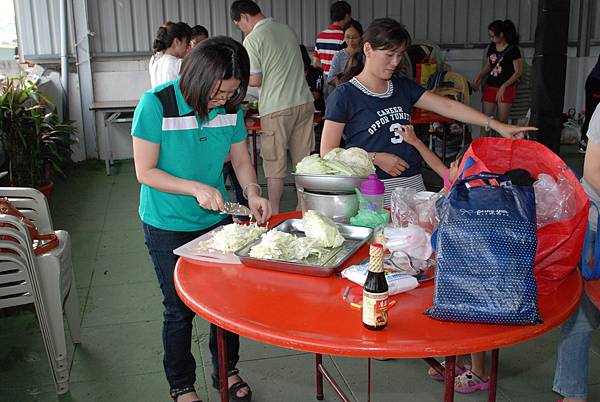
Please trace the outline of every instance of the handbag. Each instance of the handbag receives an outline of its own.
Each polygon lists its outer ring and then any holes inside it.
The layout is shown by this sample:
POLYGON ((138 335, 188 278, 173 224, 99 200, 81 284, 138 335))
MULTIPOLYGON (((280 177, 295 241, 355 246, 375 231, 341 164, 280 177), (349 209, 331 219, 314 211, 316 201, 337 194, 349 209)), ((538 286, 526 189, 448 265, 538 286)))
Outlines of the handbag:
MULTIPOLYGON (((0 214, 11 215, 19 219, 24 224, 28 231, 33 243, 32 245, 35 255, 40 255, 46 253, 55 248, 59 245, 59 240, 56 234, 40 234, 37 229, 34 223, 25 216, 6 198, 0 198, 0 214)), ((12 241, 13 239, 8 236, 0 236, 0 240, 7 240, 12 241)), ((0 227, 13 226, 7 223, 0 223, 0 227)))
POLYGON ((555 180, 562 175, 572 187, 576 203, 576 208, 574 216, 568 220, 556 222, 545 226, 537 230, 538 245, 536 255, 534 272, 537 280, 538 292, 542 294, 550 294, 557 290, 564 279, 575 270, 581 259, 581 252, 588 220, 589 199, 578 178, 560 157, 538 142, 526 140, 516 140, 501 138, 483 138, 473 142, 465 154, 459 168, 464 177, 488 171, 503 172, 515 169, 526 169, 535 179, 542 173, 548 174, 555 180))
MULTIPOLYGON (((600 232, 597 227, 595 232, 591 231, 589 225, 587 226, 581 258, 582 276, 587 280, 595 280, 600 278, 600 232)), ((595 208, 598 212, 598 206, 594 203, 590 201, 590 208, 595 208)), ((600 224, 600 213, 598 216, 598 221, 600 224)))
POLYGON ((533 271, 537 243, 535 217, 535 194, 532 186, 514 186, 507 176, 491 173, 480 173, 458 181, 452 188, 447 197, 438 204, 438 212, 440 220, 434 242, 437 262, 435 278, 434 305, 425 313, 431 317, 440 320, 464 322, 519 325, 541 323, 537 300, 537 287, 533 271))

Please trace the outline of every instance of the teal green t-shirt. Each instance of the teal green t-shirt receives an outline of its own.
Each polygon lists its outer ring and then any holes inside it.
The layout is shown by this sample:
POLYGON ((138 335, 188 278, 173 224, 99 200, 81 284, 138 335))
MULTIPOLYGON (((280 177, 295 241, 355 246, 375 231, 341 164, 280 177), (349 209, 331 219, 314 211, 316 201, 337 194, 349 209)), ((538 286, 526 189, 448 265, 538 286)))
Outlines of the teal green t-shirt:
MULTIPOLYGON (((247 134, 242 111, 238 107, 237 114, 228 114, 223 107, 212 109, 206 121, 202 121, 185 101, 179 87, 179 79, 158 86, 144 93, 135 111, 132 126, 132 136, 161 145, 156 167, 176 177, 196 181, 217 188, 226 200, 228 195, 225 190, 222 169, 231 145, 245 140, 247 134)), ((144 223, 166 230, 187 232, 205 229, 221 221, 225 217, 217 212, 202 208, 193 196, 166 193, 142 184, 140 194, 139 214, 144 223)))

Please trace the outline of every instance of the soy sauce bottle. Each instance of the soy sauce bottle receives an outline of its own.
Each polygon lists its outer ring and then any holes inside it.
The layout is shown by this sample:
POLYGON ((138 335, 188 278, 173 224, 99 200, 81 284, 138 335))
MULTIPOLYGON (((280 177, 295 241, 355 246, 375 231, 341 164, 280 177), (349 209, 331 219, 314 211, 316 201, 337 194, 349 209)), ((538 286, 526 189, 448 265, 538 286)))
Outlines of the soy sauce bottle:
POLYGON ((363 289, 362 318, 363 324, 367 329, 374 330, 380 330, 386 327, 388 322, 388 317, 387 313, 388 307, 388 286, 383 269, 383 246, 378 243, 373 243, 370 247, 370 260, 369 271, 363 289))

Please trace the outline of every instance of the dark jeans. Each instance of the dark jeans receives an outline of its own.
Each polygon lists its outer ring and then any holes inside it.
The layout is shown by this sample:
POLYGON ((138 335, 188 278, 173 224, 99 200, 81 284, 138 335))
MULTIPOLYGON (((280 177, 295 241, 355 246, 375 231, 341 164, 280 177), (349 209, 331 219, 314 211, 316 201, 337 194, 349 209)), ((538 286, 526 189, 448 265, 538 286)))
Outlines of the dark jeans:
MULTIPOLYGON (((163 230, 143 223, 145 242, 151 256, 163 296, 164 313, 163 318, 163 340, 164 354, 163 363, 167 379, 171 388, 175 390, 194 385, 196 378, 195 372, 196 364, 191 349, 192 324, 195 313, 186 306, 177 295, 174 285, 174 268, 179 256, 173 254, 173 250, 207 232, 223 224, 231 223, 230 217, 213 226, 204 230, 192 232, 179 232, 163 230)), ((239 335, 225 331, 229 362, 227 370, 234 369, 239 359, 239 335)), ((214 372, 218 372, 217 336, 216 338, 217 327, 211 323, 209 344, 214 372)))
POLYGON ((581 130, 581 140, 587 142, 588 138, 587 133, 589 126, 590 120, 597 106, 600 102, 600 79, 595 78, 589 75, 585 83, 585 121, 581 130))

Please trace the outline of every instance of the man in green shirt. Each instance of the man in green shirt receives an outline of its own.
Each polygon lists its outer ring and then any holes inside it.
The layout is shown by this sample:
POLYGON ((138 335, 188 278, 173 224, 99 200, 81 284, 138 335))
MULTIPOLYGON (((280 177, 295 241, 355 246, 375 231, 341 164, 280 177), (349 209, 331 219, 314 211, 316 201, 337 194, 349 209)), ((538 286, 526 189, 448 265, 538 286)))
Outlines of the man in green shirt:
POLYGON ((259 110, 261 117, 261 155, 273 213, 278 213, 284 180, 287 174, 287 152, 289 149, 293 168, 301 159, 310 154, 314 147, 314 138, 313 117, 314 111, 313 98, 305 80, 303 63, 298 40, 294 32, 286 25, 265 17, 257 4, 250 0, 237 0, 231 4, 231 17, 240 30, 246 34, 243 44, 249 54, 250 62, 250 86, 260 87, 259 110))

